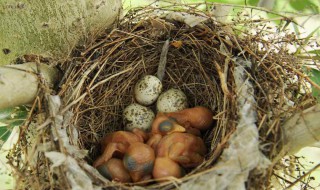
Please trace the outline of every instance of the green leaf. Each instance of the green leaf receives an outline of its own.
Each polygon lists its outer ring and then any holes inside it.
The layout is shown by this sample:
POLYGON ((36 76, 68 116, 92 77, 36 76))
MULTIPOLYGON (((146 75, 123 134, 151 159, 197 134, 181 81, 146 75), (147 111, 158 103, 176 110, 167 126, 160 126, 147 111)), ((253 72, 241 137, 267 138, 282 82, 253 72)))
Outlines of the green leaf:
POLYGON ((14 108, 9 108, 1 110, 0 111, 0 121, 6 119, 10 117, 12 112, 14 111, 14 108))
POLYGON ((310 11, 315 14, 319 13, 319 8, 316 4, 309 0, 290 0, 290 2, 289 2, 292 7, 299 12, 301 12, 310 11))
MULTIPOLYGON (((4 126, 5 127, 0 127, 0 137, 1 141, 0 142, 5 142, 9 137, 12 131, 12 129, 8 128, 4 126)), ((1 144, 0 144, 1 147, 3 145, 1 144)))
POLYGON ((315 55, 320 56, 320 49, 318 50, 314 50, 306 51, 311 54, 317 54, 315 55))
POLYGON ((26 119, 28 114, 28 110, 27 107, 23 106, 18 107, 10 108, 0 110, 0 148, 2 145, 2 143, 6 141, 10 135, 12 131, 12 129, 16 126, 20 126, 24 123, 26 119))
POLYGON ((255 6, 257 6, 259 1, 260 0, 249 0, 247 1, 248 5, 255 6))
MULTIPOLYGON (((310 79, 317 84, 320 85, 320 71, 316 69, 311 69, 311 75, 310 79)), ((312 87, 312 95, 317 98, 317 99, 320 103, 320 90, 314 87, 312 87)))
POLYGON ((0 121, 2 122, 9 121, 13 119, 22 119, 27 117, 28 111, 27 107, 23 106, 18 106, 20 107, 9 108, 0 110, 0 121))

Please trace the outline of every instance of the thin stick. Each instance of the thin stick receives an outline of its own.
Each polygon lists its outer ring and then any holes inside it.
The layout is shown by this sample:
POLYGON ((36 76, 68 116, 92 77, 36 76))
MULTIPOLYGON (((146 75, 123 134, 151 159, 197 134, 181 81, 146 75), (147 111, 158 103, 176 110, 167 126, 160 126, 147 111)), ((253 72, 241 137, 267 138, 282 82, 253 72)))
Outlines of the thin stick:
POLYGON ((158 68, 157 72, 157 76, 160 80, 161 81, 162 81, 165 73, 165 69, 167 61, 167 55, 169 48, 169 40, 170 39, 166 40, 163 46, 162 51, 160 57, 159 65, 158 68))
POLYGON ((225 72, 223 72, 222 69, 219 64, 215 61, 214 61, 216 68, 218 72, 221 83, 221 87, 223 92, 226 96, 230 96, 230 94, 229 90, 227 86, 226 78, 227 78, 225 74, 227 73, 225 72))
POLYGON ((290 69, 291 70, 301 77, 307 80, 311 85, 319 90, 320 90, 320 86, 309 78, 309 77, 304 74, 296 69, 291 67, 286 66, 286 68, 290 69))
POLYGON ((301 182, 303 178, 304 178, 308 175, 312 173, 314 171, 319 167, 320 167, 320 163, 318 164, 313 168, 306 173, 302 176, 292 183, 287 187, 284 189, 287 190, 289 189, 299 182, 301 182))

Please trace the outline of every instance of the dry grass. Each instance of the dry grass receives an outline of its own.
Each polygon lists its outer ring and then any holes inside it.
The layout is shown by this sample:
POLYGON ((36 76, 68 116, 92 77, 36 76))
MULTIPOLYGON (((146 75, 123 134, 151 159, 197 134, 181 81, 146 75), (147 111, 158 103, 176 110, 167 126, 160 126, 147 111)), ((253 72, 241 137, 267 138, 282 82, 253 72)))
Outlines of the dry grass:
MULTIPOLYGON (((247 70, 255 89, 255 96, 257 103, 258 123, 262 152, 270 159, 275 158, 281 149, 281 125, 287 117, 315 103, 309 93, 301 94, 300 90, 308 80, 303 74, 301 60, 289 53, 283 43, 299 44, 301 42, 289 34, 282 36, 276 36, 268 41, 263 38, 270 32, 261 30, 256 34, 250 34, 247 29, 251 27, 256 29, 266 21, 261 20, 257 23, 249 19, 240 19, 229 25, 221 24, 210 18, 205 22, 192 28, 183 23, 154 17, 146 19, 145 15, 153 10, 146 9, 142 15, 138 12, 134 12, 121 21, 117 27, 108 31, 93 42, 75 50, 70 60, 59 65, 66 75, 61 82, 58 93, 63 99, 62 114, 69 110, 73 112, 72 122, 80 133, 79 140, 79 148, 89 150, 89 155, 85 160, 91 164, 99 153, 97 146, 101 137, 110 132, 123 129, 122 112, 127 105, 133 102, 133 86, 140 77, 147 74, 156 74, 162 47, 166 39, 170 39, 170 46, 167 59, 167 65, 163 85, 165 89, 178 88, 186 93, 190 106, 202 105, 208 107, 215 112, 215 127, 204 134, 204 139, 210 150, 203 164, 190 172, 183 178, 160 183, 151 182, 143 187, 150 189, 157 188, 168 189, 173 188, 187 180, 210 170, 218 160, 223 149, 228 146, 227 140, 234 130, 238 119, 237 115, 236 96, 233 74, 234 64, 233 57, 239 56, 251 61, 253 65, 252 69, 247 70), (287 98, 296 104, 291 107, 287 105, 287 98)), ((18 163, 17 172, 20 176, 22 187, 30 187, 42 189, 69 189, 62 167, 57 175, 49 172, 50 162, 44 157, 43 153, 39 153, 39 159, 35 166, 30 169, 28 163, 18 163)), ((269 187, 269 179, 272 174, 272 168, 264 175, 256 175, 253 171, 247 184, 254 189, 259 189, 269 187)), ((60 150, 53 140, 48 129, 39 130, 39 143, 50 142, 54 149, 60 150)), ((130 188, 131 184, 119 184, 102 181, 97 178, 93 178, 94 183, 104 187, 130 188)), ((41 108, 35 109, 33 114, 48 110, 44 103, 41 108)))

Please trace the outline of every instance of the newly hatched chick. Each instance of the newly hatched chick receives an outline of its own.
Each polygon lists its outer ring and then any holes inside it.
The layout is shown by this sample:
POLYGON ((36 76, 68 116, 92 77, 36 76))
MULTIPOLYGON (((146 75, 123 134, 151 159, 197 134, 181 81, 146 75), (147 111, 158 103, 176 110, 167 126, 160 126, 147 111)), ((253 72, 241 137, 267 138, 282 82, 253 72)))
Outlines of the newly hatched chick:
POLYGON ((168 117, 163 113, 159 112, 161 113, 158 113, 155 119, 152 124, 151 135, 151 136, 147 143, 150 146, 154 149, 156 149, 157 145, 163 136, 169 134, 177 132, 185 132, 186 130, 183 126, 179 125, 175 119, 173 118, 168 117))
POLYGON ((133 182, 137 182, 146 180, 152 178, 152 174, 154 163, 155 158, 155 154, 154 149, 153 149, 149 146, 141 142, 137 142, 130 144, 130 145, 125 154, 123 159, 124 167, 128 170, 133 182))
POLYGON ((195 167, 202 163, 204 159, 205 154, 207 153, 207 149, 203 141, 200 137, 187 133, 172 133, 162 138, 157 147, 156 154, 157 158, 160 157, 166 157, 176 162, 182 166, 186 168, 190 168, 195 167))
POLYGON ((97 169, 100 173, 102 175, 108 179, 111 180, 124 183, 131 182, 131 178, 128 171, 125 168, 121 159, 113 158, 111 158, 111 159, 104 163, 98 166, 97 169))
POLYGON ((196 106, 198 107, 184 109, 180 111, 168 113, 165 114, 169 117, 175 118, 178 123, 186 128, 195 128, 201 130, 205 130, 209 129, 212 126, 213 122, 213 112, 207 108, 202 106, 196 106))
POLYGON ((207 152, 206 146, 201 138, 197 136, 187 133, 173 133, 163 137, 160 141, 157 147, 156 152, 156 157, 155 164, 153 170, 153 177, 156 179, 168 177, 174 177, 179 178, 183 176, 184 172, 183 168, 192 168, 197 166, 204 161, 204 157, 207 152))
POLYGON ((199 136, 201 136, 201 131, 208 129, 212 126, 213 122, 213 112, 207 108, 202 106, 196 106, 198 107, 184 109, 180 111, 161 114, 159 117, 156 117, 153 123, 154 125, 163 121, 173 120, 174 121, 178 124, 186 128, 186 132, 199 136))
POLYGON ((101 156, 97 158, 97 159, 93 164, 94 167, 97 167, 102 164, 106 162, 111 158, 115 156, 122 158, 127 149, 130 145, 131 144, 137 142, 143 142, 147 140, 147 136, 143 131, 138 129, 134 129, 132 132, 124 131, 117 131, 113 133, 111 133, 105 136, 101 141, 101 152, 103 152, 101 156))
POLYGON ((173 177, 178 178, 183 177, 185 173, 184 169, 176 162, 167 157, 157 157, 155 161, 154 168, 152 173, 154 178, 157 179, 169 177, 173 177))
POLYGON ((166 115, 168 114, 163 113, 159 112, 161 113, 158 113, 152 124, 151 134, 156 134, 165 135, 170 134, 176 132, 185 132, 185 128, 181 125, 179 124, 175 118, 168 116, 166 115))

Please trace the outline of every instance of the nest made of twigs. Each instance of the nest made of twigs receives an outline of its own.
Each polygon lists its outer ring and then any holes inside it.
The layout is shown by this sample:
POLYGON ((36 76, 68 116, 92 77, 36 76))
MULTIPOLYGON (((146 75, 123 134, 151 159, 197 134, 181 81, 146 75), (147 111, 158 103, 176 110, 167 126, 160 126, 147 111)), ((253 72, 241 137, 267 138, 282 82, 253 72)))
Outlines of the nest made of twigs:
MULTIPOLYGON (((233 78, 234 58, 238 56, 250 61, 254 65, 248 72, 255 91, 255 98, 257 102, 257 117, 261 144, 264 145, 263 152, 270 160, 276 156, 281 147, 281 125, 283 120, 302 108, 305 101, 313 99, 308 95, 300 96, 300 88, 305 85, 305 78, 300 78, 301 65, 296 63, 300 61, 288 52, 286 46, 277 46, 279 42, 299 43, 292 35, 276 36, 268 41, 263 38, 268 31, 252 34, 238 26, 245 24, 258 27, 249 20, 239 20, 237 26, 219 23, 201 11, 201 15, 208 19, 192 28, 185 23, 164 18, 145 16, 150 13, 145 10, 143 14, 128 14, 115 28, 111 29, 91 43, 75 49, 72 58, 67 62, 60 64, 65 76, 61 83, 58 95, 63 99, 63 110, 70 110, 73 114, 71 122, 79 132, 78 144, 79 148, 89 150, 89 154, 84 160, 91 164, 100 153, 97 146, 100 140, 105 134, 119 130, 124 130, 122 112, 127 105, 134 102, 133 93, 133 88, 136 82, 144 75, 149 74, 154 75, 157 71, 162 47, 166 40, 170 39, 165 76, 163 82, 164 90, 171 88, 177 88, 183 91, 187 96, 190 107, 201 105, 210 108, 215 114, 215 126, 204 134, 204 139, 209 150, 204 163, 191 171, 183 178, 162 183, 150 183, 143 188, 171 188, 213 167, 218 160, 221 153, 227 145, 227 140, 234 130, 238 120, 237 111, 237 94, 233 78), (288 106, 287 99, 295 103, 295 106, 288 106)), ((31 170, 27 170, 27 164, 17 171, 29 173, 21 178, 26 187, 33 187, 59 189, 70 188, 63 174, 63 169, 53 174, 49 172, 50 165, 43 153, 39 153, 41 158, 31 170), (35 176, 37 182, 37 186, 32 185, 35 176)), ((257 189, 261 187, 268 188, 271 172, 264 175, 252 176, 250 184, 257 189)), ((94 177, 93 182, 102 187, 114 187, 129 188, 133 184, 122 184, 102 181, 94 177)), ((49 142, 56 144, 50 134, 51 130, 41 130, 42 143, 49 142)), ((155 110, 154 105, 150 108, 155 110)), ((197 12, 192 11, 195 16, 197 12)))

